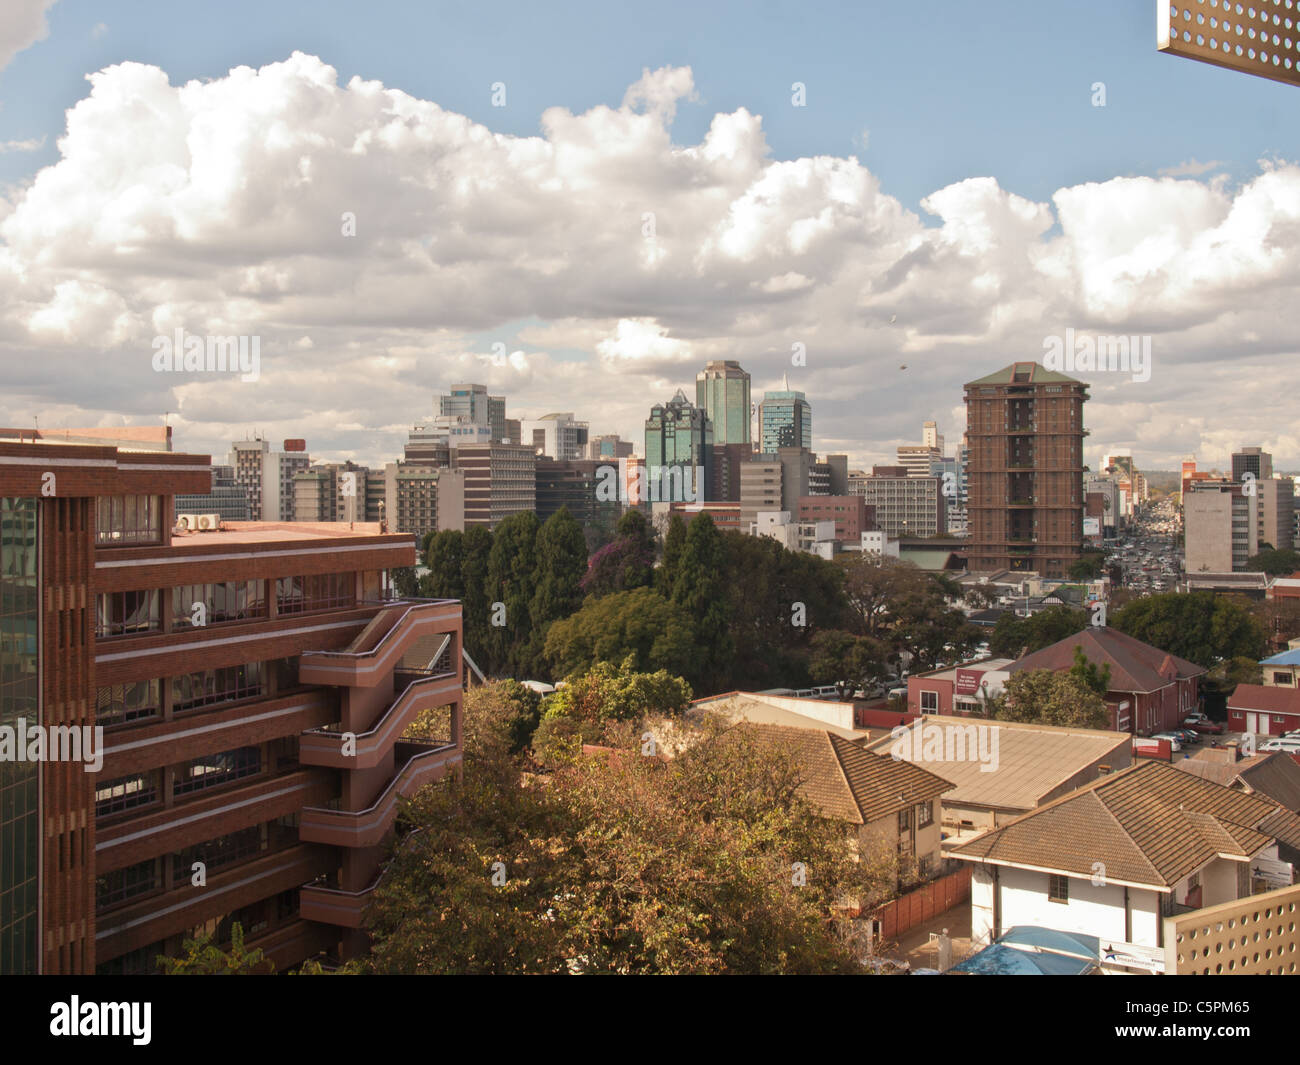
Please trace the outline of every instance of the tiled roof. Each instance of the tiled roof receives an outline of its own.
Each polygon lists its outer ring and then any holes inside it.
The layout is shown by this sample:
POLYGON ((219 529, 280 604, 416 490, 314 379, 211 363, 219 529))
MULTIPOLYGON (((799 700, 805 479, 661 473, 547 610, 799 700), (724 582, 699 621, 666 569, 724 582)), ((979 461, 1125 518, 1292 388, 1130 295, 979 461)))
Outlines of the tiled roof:
POLYGON ((1237 782, 1243 783, 1251 790, 1269 798, 1290 811, 1300 813, 1300 766, 1285 752, 1270 752, 1243 759, 1234 763, 1212 761, 1198 756, 1179 760, 1173 763, 1176 768, 1224 786, 1231 786, 1237 782))
POLYGON ((1101 863, 1109 880, 1158 887, 1171 887, 1221 853, 1245 860, 1253 856, 1275 838, 1292 846, 1300 845, 1300 817, 1264 798, 1224 787, 1162 762, 1149 761, 1093 783, 952 850, 952 856, 1054 870, 1073 875, 1092 877, 1101 863))
POLYGON ((804 777, 800 790, 825 816, 857 824, 866 824, 906 808, 935 798, 954 787, 949 781, 909 763, 869 752, 857 744, 823 729, 792 728, 765 724, 748 724, 765 741, 779 744, 791 752, 804 777))
POLYGON ((1264 659, 1261 661, 1261 665, 1300 665, 1300 648, 1295 648, 1284 651, 1264 659))
POLYGON ((1107 663, 1111 670, 1109 690, 1127 692, 1149 692, 1164 688, 1176 679, 1196 676, 1206 673, 1205 668, 1168 653, 1109 627, 1089 626, 1082 631, 1020 659, 1007 670, 1012 673, 1033 669, 1068 670, 1073 666, 1074 647, 1081 646, 1089 661, 1099 667, 1107 663))
MULTIPOLYGON (((1004 722, 996 722, 941 715, 928 715, 920 719, 921 740, 915 740, 916 725, 912 726, 913 737, 907 747, 898 746, 902 755, 919 745, 925 755, 926 734, 930 728, 987 728, 996 730, 997 770, 986 772, 981 762, 953 744, 952 750, 942 752, 952 758, 924 757, 924 764, 957 786, 944 796, 947 803, 965 803, 1014 811, 1027 811, 1039 805, 1057 789, 1090 766, 1113 757, 1123 765, 1128 764, 1131 736, 1127 733, 1004 722)), ((893 736, 886 736, 867 748, 888 756, 895 748, 893 736)))
POLYGON ((1227 708, 1234 709, 1260 711, 1283 714, 1300 714, 1300 690, 1284 687, 1279 687, 1250 684, 1238 684, 1233 693, 1227 697, 1227 708))
POLYGON ((1014 376, 1017 370, 1029 370, 1029 384, 1064 383, 1078 384, 1082 382, 1058 372, 1049 370, 1040 364, 1032 362, 1022 362, 1009 365, 984 377, 968 383, 965 387, 988 385, 1023 383, 1014 381, 1014 376))

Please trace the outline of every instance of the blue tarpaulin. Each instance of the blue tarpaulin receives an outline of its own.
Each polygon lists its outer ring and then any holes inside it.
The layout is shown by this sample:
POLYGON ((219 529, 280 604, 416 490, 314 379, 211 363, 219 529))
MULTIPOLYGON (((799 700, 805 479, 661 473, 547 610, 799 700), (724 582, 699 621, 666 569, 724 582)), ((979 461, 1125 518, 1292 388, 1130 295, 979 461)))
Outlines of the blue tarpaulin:
POLYGON ((1032 926, 1016 926, 1006 932, 998 941, 952 968, 950 972, 985 975, 1082 975, 1097 965, 1099 942, 1096 937, 1032 926))

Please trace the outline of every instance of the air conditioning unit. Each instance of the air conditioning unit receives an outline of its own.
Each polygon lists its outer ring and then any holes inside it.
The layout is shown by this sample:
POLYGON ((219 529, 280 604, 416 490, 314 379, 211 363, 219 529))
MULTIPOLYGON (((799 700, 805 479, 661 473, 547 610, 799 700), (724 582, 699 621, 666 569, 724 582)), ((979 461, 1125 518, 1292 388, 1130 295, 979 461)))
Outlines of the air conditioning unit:
POLYGON ((197 529, 197 515, 191 514, 176 514, 175 528, 193 531, 197 529))
POLYGON ((197 516, 197 528, 201 531, 216 531, 220 528, 221 519, 219 514, 203 514, 197 516))

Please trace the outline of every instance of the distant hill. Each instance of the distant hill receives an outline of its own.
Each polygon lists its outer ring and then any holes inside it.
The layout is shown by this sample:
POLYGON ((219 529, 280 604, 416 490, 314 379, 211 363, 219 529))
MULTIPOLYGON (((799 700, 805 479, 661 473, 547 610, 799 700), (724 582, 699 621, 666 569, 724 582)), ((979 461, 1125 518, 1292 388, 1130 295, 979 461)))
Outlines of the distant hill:
POLYGON ((1181 486, 1181 471, 1158 471, 1140 470, 1147 482, 1149 489, 1163 491, 1178 491, 1181 486))

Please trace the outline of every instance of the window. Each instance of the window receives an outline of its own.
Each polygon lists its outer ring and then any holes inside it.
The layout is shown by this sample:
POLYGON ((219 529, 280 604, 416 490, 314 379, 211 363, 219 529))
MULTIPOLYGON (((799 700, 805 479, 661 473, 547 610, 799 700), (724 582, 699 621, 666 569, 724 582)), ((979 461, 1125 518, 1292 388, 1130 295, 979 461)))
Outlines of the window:
POLYGON ((97 819, 139 807, 156 803, 159 798, 159 770, 152 770, 98 783, 95 792, 97 819))
POLYGON ((264 693, 264 673, 262 663, 256 662, 238 666, 221 667, 173 677, 171 681, 173 712, 179 712, 210 705, 258 696, 264 693))
POLYGON ((1273 684, 1276 686, 1291 686, 1291 674, 1288 672, 1273 672, 1273 684))
POLYGON ((95 541, 97 546, 126 546, 160 543, 162 539, 161 518, 163 497, 151 495, 99 496, 96 502, 96 522, 95 541))
POLYGON ((925 827, 933 824, 933 802, 929 802, 920 804, 916 807, 918 827, 925 827))
POLYGON ((337 573, 320 575, 285 577, 277 580, 277 610, 282 614, 334 609, 353 605, 355 601, 353 573, 337 573))
POLYGON ((899 811, 898 818, 898 827, 901 834, 910 830, 910 808, 899 811))
POLYGON ((240 581, 214 584, 189 585, 173 588, 171 606, 174 627, 193 625, 195 604, 203 604, 206 614, 206 624, 215 624, 261 617, 265 617, 265 603, 262 592, 263 581, 240 581))
POLYGON ((160 859, 154 858, 99 876, 96 881, 96 912, 101 911, 142 896, 154 893, 161 887, 160 859))
POLYGON ((261 772, 261 751, 259 747, 251 746, 196 758, 178 767, 173 786, 173 795, 177 796, 225 784, 261 772))
POLYGON ((160 598, 158 590, 104 593, 97 596, 97 613, 96 634, 99 639, 144 632, 159 631, 161 627, 160 608, 160 598))
POLYGON ((196 861, 204 863, 206 874, 210 876, 214 871, 234 864, 264 852, 292 845, 297 842, 296 828, 283 827, 280 823, 274 821, 252 826, 218 838, 195 845, 173 854, 172 871, 173 886, 183 886, 191 882, 196 861))
POLYGON ((1069 878, 1061 875, 1049 875, 1048 900, 1054 902, 1068 904, 1069 899, 1068 886, 1069 878))
POLYGON ((938 693, 935 691, 921 691, 920 696, 922 713, 937 713, 938 709, 938 693))
POLYGON ((973 714, 981 712, 979 704, 976 700, 966 697, 958 697, 954 699, 954 708, 958 713, 967 714, 973 714))
POLYGON ((107 727, 157 717, 161 709, 160 680, 154 679, 118 685, 98 687, 96 710, 96 724, 107 727))

